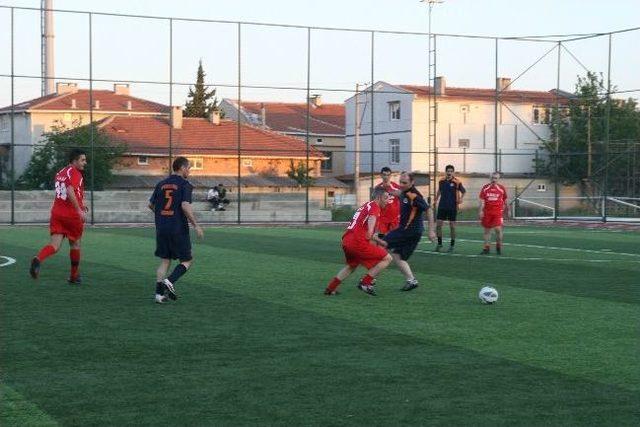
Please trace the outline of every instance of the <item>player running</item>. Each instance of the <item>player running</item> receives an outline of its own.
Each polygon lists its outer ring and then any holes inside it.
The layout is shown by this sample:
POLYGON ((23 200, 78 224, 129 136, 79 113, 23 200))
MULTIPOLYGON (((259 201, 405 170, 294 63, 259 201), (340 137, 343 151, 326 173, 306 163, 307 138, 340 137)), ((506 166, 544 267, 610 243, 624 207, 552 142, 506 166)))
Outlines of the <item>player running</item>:
POLYGON ((501 255, 502 244, 503 240, 503 217, 507 201, 507 192, 505 187, 498 183, 500 176, 498 172, 491 173, 491 182, 483 186, 480 192, 479 197, 480 201, 479 218, 484 229, 484 246, 481 255, 486 255, 490 253, 490 243, 491 231, 495 229, 496 237, 496 254, 501 255))
POLYGON ((42 262, 47 258, 57 253, 64 238, 68 238, 70 249, 71 272, 68 280, 69 284, 81 284, 82 280, 79 274, 80 254, 80 241, 82 236, 87 208, 84 204, 84 184, 82 172, 87 164, 86 153, 79 149, 73 149, 69 154, 69 164, 55 175, 55 197, 50 216, 50 241, 48 245, 44 246, 32 260, 30 267, 30 274, 33 279, 38 279, 42 262))
POLYGON ((173 173, 158 183, 150 200, 149 207, 155 214, 156 238, 156 248, 155 255, 162 260, 156 272, 156 280, 155 303, 164 303, 168 299, 177 300, 175 285, 179 278, 186 273, 192 262, 192 255, 188 221, 192 224, 199 238, 203 238, 203 231, 197 222, 192 209, 192 186, 186 178, 189 176, 190 166, 188 159, 184 157, 177 157, 172 164, 173 173), (172 259, 178 259, 179 263, 168 277, 166 275, 172 259))
MULTIPOLYGON (((399 198, 390 194, 387 204, 381 210, 380 220, 378 222, 377 229, 380 238, 383 238, 385 234, 398 227, 399 221, 400 206, 399 205, 399 198)), ((381 188, 388 192, 399 190, 400 188, 397 183, 391 181, 391 176, 392 170, 388 167, 383 167, 381 170, 381 174, 382 182, 375 187, 377 188, 381 188)))
POLYGON ((442 229, 444 221, 449 221, 450 231, 450 245, 447 252, 453 252, 455 243, 456 233, 456 222, 458 207, 462 203, 466 191, 460 180, 454 176, 454 165, 446 165, 445 170, 446 176, 438 182, 438 188, 434 204, 437 208, 437 220, 436 225, 437 241, 436 252, 442 251, 442 244, 443 234, 442 229))
POLYGON ((342 238, 342 246, 345 256, 346 264, 330 282, 324 292, 325 295, 336 295, 339 286, 360 264, 369 270, 362 278, 357 287, 364 292, 372 296, 376 295, 374 284, 376 276, 389 265, 392 259, 385 249, 386 243, 378 237, 375 232, 378 219, 389 198, 389 194, 383 189, 378 187, 374 189, 371 201, 364 204, 355 213, 342 238))
POLYGON ((399 183, 400 190, 393 193, 400 199, 400 226, 387 234, 384 239, 387 243, 394 261, 404 276, 406 281, 401 291, 409 291, 418 287, 418 283, 407 261, 413 253, 421 239, 424 229, 423 216, 426 212, 429 225, 429 238, 432 242, 435 238, 432 214, 428 203, 416 188, 414 174, 409 172, 402 172, 399 183))

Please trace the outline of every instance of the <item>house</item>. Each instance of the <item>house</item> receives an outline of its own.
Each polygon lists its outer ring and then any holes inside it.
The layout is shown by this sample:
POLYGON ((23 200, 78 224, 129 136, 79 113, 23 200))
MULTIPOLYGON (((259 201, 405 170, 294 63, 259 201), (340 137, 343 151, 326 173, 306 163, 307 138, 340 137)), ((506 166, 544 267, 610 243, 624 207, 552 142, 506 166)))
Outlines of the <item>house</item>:
POLYGON ((88 124, 92 113, 94 121, 99 121, 109 117, 145 117, 168 116, 170 111, 168 106, 131 96, 128 84, 114 84, 113 90, 95 90, 79 89, 76 83, 64 83, 59 82, 56 86, 56 93, 10 106, 0 108, 0 145, 10 150, 11 144, 11 116, 13 112, 14 127, 15 161, 16 177, 20 176, 30 161, 34 146, 41 140, 43 134, 59 127, 71 128, 88 124))
MULTIPOLYGON (((437 99, 436 121, 434 126, 437 170, 442 172, 447 164, 453 164, 459 172, 487 174, 496 169, 495 161, 497 157, 497 169, 508 174, 532 173, 534 169, 534 158, 543 154, 540 150, 542 141, 551 138, 551 130, 548 124, 551 110, 557 101, 564 105, 570 95, 564 92, 515 90, 508 78, 498 78, 499 97, 497 125, 494 129, 496 89, 447 87, 445 77, 437 77, 435 87, 435 95, 437 99), (497 128, 497 143, 494 136, 497 128)), ((373 85, 373 106, 371 101, 371 87, 345 100, 346 118, 346 172, 353 174, 355 165, 356 96, 360 109, 360 172, 379 171, 382 166, 389 166, 395 170, 428 171, 429 99, 434 89, 430 87, 411 85, 394 85, 380 81, 373 85), (371 148, 371 107, 375 115, 375 126, 373 130, 373 156, 371 148)))
MULTIPOLYGON (((345 112, 343 104, 323 104, 321 95, 315 95, 310 98, 309 107, 309 133, 310 145, 323 153, 325 158, 321 165, 322 175, 329 176, 341 175, 345 173, 345 112)), ((242 101, 240 111, 241 122, 250 124, 285 134, 306 141, 307 133, 307 103, 253 102, 242 101)), ((220 106, 226 117, 234 120, 238 120, 238 100, 223 99, 220 106)))

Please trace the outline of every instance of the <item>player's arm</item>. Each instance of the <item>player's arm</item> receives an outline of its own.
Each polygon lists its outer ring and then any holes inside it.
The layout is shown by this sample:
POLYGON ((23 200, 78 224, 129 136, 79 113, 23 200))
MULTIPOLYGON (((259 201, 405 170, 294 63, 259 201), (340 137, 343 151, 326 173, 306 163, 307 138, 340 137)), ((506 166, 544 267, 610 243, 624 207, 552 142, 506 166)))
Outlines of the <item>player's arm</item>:
POLYGON ((368 225, 367 234, 367 239, 385 248, 387 245, 386 241, 380 239, 376 231, 376 224, 378 219, 379 218, 373 215, 370 215, 367 220, 367 227, 368 225))
POLYGON ((459 204, 462 204, 463 202, 464 197, 466 193, 466 189, 464 187, 462 183, 460 183, 459 188, 460 195, 459 204))
POLYGON ((436 239, 435 226, 435 222, 433 213, 433 209, 428 205, 425 211, 426 219, 427 217, 428 229, 428 237, 430 241, 434 241, 436 239))
POLYGON ((195 230, 198 237, 201 238, 204 236, 203 230, 197 222, 193 210, 191 203, 186 201, 181 202, 181 207, 187 219, 192 225, 195 230))
POLYGON ((83 222, 85 221, 85 212, 80 205, 76 196, 75 191, 75 187, 71 185, 67 185, 67 197, 68 199, 76 210, 81 218, 82 218, 83 222))
POLYGON ((479 202, 479 211, 478 215, 481 220, 483 217, 484 208, 485 204, 485 200, 480 195, 479 202))

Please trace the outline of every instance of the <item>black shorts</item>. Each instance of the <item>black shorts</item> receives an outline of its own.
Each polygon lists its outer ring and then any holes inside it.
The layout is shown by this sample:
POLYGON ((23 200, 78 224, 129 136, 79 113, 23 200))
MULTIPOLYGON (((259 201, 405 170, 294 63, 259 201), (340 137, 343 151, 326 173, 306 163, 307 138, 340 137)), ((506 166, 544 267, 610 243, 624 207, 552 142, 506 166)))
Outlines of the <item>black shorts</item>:
POLYGON ((408 232, 400 228, 398 228, 385 235, 384 239, 388 244, 387 248, 390 252, 395 253, 400 255, 401 259, 407 261, 417 247, 423 234, 414 231, 408 232))
POLYGON ((155 256, 164 259, 177 259, 181 261, 192 261, 191 244, 189 234, 177 233, 170 233, 156 232, 156 247, 155 256))
POLYGON ((449 221, 456 221, 457 215, 457 209, 448 209, 438 208, 437 213, 436 219, 438 220, 449 221))

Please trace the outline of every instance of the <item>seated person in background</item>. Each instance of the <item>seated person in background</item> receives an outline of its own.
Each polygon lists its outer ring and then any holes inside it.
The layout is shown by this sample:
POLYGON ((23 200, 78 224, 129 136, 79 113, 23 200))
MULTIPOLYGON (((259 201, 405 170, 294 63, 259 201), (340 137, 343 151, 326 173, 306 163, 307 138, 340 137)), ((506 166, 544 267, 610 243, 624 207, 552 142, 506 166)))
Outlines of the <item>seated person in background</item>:
POLYGON ((222 183, 221 183, 216 186, 208 190, 207 196, 207 200, 211 203, 212 207, 211 211, 226 211, 225 207, 230 203, 226 196, 226 189, 222 183))

